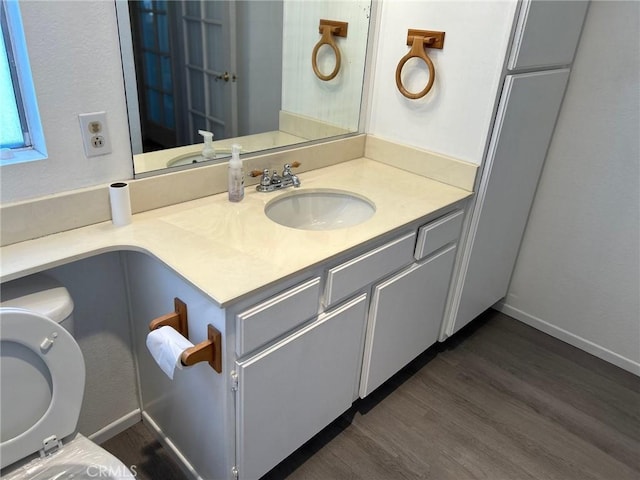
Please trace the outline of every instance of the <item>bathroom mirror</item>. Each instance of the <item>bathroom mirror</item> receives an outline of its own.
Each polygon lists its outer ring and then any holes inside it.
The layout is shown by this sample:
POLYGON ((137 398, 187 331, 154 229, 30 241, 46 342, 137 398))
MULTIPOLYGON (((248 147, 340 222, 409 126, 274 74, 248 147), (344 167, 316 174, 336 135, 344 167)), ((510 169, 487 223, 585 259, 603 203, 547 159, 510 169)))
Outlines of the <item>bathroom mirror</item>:
MULTIPOLYGON (((241 145, 243 154, 256 152, 358 132, 371 6, 370 0, 156 0, 128 1, 116 0, 135 173, 137 177, 170 169, 187 168, 228 159, 233 142, 241 145), (334 37, 341 56, 338 73, 332 80, 323 80, 313 71, 312 54, 321 37, 320 19, 348 22, 346 37, 334 37), (213 132, 215 159, 202 157, 203 139, 198 130, 213 132)), ((321 74, 328 76, 337 67, 335 53, 329 45, 323 45, 316 49, 316 65, 321 74)))

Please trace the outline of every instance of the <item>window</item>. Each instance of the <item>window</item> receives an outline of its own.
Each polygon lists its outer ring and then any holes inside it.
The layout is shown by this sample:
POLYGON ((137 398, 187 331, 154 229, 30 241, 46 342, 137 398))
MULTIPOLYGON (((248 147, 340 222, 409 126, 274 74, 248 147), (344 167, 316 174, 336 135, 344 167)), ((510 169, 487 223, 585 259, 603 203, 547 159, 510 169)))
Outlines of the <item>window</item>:
POLYGON ((2 31, 0 39, 0 165, 4 165, 46 158, 46 150, 36 100, 18 2, 14 0, 0 0, 0 23, 2 31))

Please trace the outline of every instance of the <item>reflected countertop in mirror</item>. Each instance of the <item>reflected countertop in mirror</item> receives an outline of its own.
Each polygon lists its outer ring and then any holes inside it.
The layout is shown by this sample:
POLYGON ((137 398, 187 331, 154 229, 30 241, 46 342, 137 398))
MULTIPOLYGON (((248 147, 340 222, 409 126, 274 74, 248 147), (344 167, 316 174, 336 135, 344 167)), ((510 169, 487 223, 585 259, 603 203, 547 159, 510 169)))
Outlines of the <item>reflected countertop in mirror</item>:
MULTIPOLYGON (((174 168, 188 168, 205 162, 199 155, 203 144, 197 130, 213 132, 217 159, 206 162, 225 161, 234 142, 242 145, 242 153, 249 154, 358 132, 371 8, 371 0, 289 0, 233 1, 224 0, 178 1, 143 0, 130 2, 116 1, 119 23, 135 175, 145 176, 174 168), (320 19, 329 19, 348 23, 348 35, 335 40, 342 58, 338 74, 330 80, 324 80, 315 74, 312 63, 312 51, 321 38, 320 19)), ((336 57, 330 46, 324 45, 317 50, 317 66, 322 73, 334 71, 336 57)))

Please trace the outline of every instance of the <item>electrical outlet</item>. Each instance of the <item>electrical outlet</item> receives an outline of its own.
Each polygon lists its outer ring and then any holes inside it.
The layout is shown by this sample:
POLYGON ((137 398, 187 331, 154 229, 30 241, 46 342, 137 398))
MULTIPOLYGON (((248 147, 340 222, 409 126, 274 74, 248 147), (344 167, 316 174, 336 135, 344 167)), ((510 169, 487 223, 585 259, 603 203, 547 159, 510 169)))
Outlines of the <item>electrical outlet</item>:
POLYGON ((108 154, 112 152, 105 111, 97 112, 78 115, 80 123, 81 131, 86 157, 93 157, 108 154))

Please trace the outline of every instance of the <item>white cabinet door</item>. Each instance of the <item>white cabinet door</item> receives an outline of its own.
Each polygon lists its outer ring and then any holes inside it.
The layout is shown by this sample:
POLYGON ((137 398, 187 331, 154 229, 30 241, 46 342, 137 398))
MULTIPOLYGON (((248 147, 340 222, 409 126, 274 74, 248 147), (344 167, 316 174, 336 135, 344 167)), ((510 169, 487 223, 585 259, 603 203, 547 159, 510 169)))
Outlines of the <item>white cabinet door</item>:
POLYGON ((462 259, 460 282, 455 286, 450 319, 444 333, 450 336, 503 297, 506 293, 541 171, 554 128, 569 75, 569 69, 554 70, 510 76, 506 79, 480 188, 472 213, 471 226, 462 259))
POLYGON ((525 0, 522 5, 517 27, 509 60, 509 70, 568 65, 572 63, 580 36, 589 3, 587 0, 525 0))
POLYGON ((455 254, 455 244, 419 263, 415 264, 375 287, 371 303, 360 388, 360 397, 365 397, 417 356, 438 340, 455 254))
POLYGON ((366 295, 362 295, 328 313, 320 315, 316 321, 251 358, 237 363, 238 383, 237 422, 237 465, 240 479, 257 479, 285 458, 351 406, 359 372, 366 305, 366 295))

